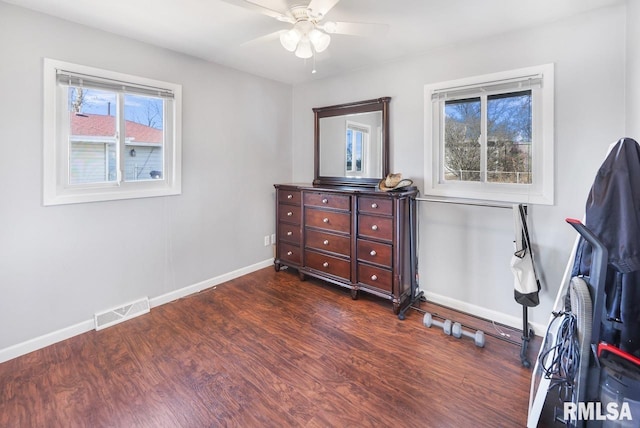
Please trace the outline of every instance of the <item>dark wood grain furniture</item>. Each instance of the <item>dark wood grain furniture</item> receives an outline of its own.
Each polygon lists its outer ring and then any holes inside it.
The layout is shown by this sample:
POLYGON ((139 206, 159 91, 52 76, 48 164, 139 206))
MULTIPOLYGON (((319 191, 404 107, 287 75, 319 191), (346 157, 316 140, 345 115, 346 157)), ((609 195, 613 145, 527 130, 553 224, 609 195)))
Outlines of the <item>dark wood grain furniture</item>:
POLYGON ((397 191, 384 192, 376 190, 378 182, 389 173, 389 110, 390 96, 374 99, 325 107, 314 108, 314 179, 312 184, 276 184, 276 255, 274 260, 276 272, 284 265, 297 269, 302 280, 308 275, 351 289, 352 298, 356 299, 360 290, 392 301, 394 312, 403 320, 405 307, 411 303, 415 289, 416 255, 415 198, 418 189, 412 187, 397 191), (350 132, 362 132, 362 149, 358 160, 361 171, 355 172, 351 167, 356 158, 348 144, 350 132))
POLYGON ((366 187, 315 186, 310 184, 276 184, 277 202, 276 246, 275 269, 287 266, 297 269, 302 280, 308 275, 351 289, 352 298, 356 299, 360 290, 391 300, 395 314, 410 301, 411 285, 415 278, 415 198, 417 191, 414 187, 403 191, 382 192, 366 187))

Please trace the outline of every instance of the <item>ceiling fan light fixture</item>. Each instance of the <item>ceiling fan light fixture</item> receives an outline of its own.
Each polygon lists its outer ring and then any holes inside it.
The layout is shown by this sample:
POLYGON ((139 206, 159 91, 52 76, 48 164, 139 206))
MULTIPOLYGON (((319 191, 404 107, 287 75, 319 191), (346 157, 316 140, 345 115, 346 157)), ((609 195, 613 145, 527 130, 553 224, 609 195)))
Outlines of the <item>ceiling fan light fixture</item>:
POLYGON ((311 42, 308 37, 304 37, 299 41, 296 51, 295 49, 295 54, 297 57, 305 59, 313 57, 313 52, 311 46, 311 42))
POLYGON ((280 37, 280 41, 283 47, 287 50, 291 52, 296 51, 298 44, 302 37, 301 33, 295 28, 293 29, 281 34, 280 37))
POLYGON ((309 38, 314 48, 318 53, 322 52, 327 49, 330 43, 331 39, 329 35, 317 29, 313 29, 309 34, 309 38))

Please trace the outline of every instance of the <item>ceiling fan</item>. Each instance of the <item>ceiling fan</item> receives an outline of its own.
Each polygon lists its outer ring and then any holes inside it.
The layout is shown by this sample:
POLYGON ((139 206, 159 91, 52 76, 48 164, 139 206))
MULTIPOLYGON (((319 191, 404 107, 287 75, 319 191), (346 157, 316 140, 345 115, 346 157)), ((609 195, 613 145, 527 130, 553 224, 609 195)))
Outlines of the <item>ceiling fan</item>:
POLYGON ((294 52, 297 57, 305 59, 313 56, 314 52, 319 53, 325 51, 331 42, 331 34, 340 34, 362 36, 371 36, 381 34, 388 30, 388 26, 384 24, 322 21, 326 15, 340 0, 312 0, 307 4, 295 4, 288 6, 283 0, 279 1, 282 11, 265 5, 266 0, 222 0, 222 1, 264 14, 285 23, 294 25, 288 30, 281 30, 269 35, 261 37, 260 39, 271 38, 271 36, 278 36, 283 47, 290 52, 294 52))

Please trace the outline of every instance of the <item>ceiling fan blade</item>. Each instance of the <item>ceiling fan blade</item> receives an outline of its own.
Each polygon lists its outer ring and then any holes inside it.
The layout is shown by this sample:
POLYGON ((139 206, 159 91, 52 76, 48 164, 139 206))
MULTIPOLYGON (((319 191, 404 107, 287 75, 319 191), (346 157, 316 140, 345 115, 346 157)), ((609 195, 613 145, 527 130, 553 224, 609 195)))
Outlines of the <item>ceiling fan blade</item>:
POLYGON ((223 2, 241 7, 245 9, 251 10, 276 19, 283 22, 295 23, 295 21, 288 11, 285 13, 275 10, 259 3, 255 1, 243 0, 221 0, 223 2))
POLYGON ((278 40, 281 34, 287 32, 288 30, 285 29, 270 33, 251 40, 241 43, 241 47, 249 47, 268 42, 275 40, 278 40))
POLYGON ((389 31, 389 24, 369 23, 337 22, 328 22, 323 25, 323 29, 328 33, 333 34, 343 34, 347 35, 371 37, 384 35, 389 31))
POLYGON ((312 12, 313 15, 325 16, 340 0, 311 0, 308 7, 312 12))

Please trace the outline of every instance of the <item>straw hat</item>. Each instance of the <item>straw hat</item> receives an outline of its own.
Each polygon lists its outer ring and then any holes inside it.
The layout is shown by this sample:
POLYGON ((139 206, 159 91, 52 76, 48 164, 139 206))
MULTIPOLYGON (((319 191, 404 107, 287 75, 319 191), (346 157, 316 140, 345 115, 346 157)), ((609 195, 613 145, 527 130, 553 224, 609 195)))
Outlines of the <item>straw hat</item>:
POLYGON ((388 175, 378 183, 378 189, 382 191, 390 191, 400 189, 412 185, 413 181, 409 179, 402 179, 402 174, 398 173, 388 175))

